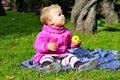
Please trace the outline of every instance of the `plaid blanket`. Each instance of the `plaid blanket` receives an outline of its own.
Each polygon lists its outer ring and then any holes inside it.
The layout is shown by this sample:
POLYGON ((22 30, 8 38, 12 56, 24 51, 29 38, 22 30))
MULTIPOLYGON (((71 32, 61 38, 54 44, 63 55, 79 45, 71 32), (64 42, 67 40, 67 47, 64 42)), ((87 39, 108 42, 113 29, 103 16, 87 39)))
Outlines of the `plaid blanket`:
MULTIPOLYGON (((118 55, 119 55, 117 50, 105 50, 98 48, 95 49, 91 51, 81 47, 77 48, 73 48, 68 50, 69 52, 77 56, 80 60, 80 61, 85 62, 89 61, 91 58, 96 58, 98 61, 97 69, 98 67, 98 69, 101 68, 107 69, 116 70, 120 68, 120 62, 117 56, 118 55)), ((28 68, 33 68, 39 71, 43 68, 37 63, 34 63, 32 57, 31 59, 23 61, 20 65, 21 67, 28 68)), ((61 69, 65 70, 69 70, 70 69, 74 70, 76 69, 72 69, 71 66, 65 66, 61 69)))
POLYGON ((105 50, 98 48, 97 48, 92 51, 90 51, 84 48, 80 47, 78 48, 69 49, 69 53, 70 52, 75 55, 81 60, 79 61, 87 62, 85 61, 89 61, 89 59, 94 58, 96 58, 98 60, 98 64, 97 68, 101 68, 115 70, 120 68, 120 62, 118 58, 118 57, 119 54, 118 53, 118 50, 105 50))

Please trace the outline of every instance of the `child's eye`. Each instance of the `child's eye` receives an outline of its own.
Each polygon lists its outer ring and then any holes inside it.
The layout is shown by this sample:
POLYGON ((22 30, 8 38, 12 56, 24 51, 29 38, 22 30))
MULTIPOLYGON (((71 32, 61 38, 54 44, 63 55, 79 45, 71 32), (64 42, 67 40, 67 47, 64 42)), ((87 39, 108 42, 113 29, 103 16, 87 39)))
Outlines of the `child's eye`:
POLYGON ((60 14, 57 15, 60 16, 61 16, 61 12, 60 14))

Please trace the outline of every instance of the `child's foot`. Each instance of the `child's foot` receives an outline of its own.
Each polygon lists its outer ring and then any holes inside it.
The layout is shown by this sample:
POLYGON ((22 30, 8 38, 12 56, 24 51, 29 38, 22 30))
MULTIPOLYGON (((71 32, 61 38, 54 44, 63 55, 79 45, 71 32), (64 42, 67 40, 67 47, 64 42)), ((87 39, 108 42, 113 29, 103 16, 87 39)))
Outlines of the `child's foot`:
POLYGON ((50 63, 52 62, 46 61, 42 63, 41 66, 42 67, 52 64, 50 63))
POLYGON ((42 68, 41 71, 44 71, 45 73, 58 72, 62 69, 61 64, 57 62, 55 62, 53 63, 48 65, 42 68))
POLYGON ((96 68, 98 63, 97 59, 94 58, 92 59, 88 62, 84 64, 79 66, 78 70, 81 71, 86 71, 96 68))
POLYGON ((118 51, 117 56, 119 60, 120 58, 120 51, 118 51))

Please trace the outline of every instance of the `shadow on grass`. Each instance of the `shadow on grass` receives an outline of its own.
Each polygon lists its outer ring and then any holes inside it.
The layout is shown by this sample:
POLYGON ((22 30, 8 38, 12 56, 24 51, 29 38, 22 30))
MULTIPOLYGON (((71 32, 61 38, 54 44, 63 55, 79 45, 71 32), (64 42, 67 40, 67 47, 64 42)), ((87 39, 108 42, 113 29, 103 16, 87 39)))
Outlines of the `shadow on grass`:
POLYGON ((107 31, 116 32, 120 31, 120 29, 118 28, 110 27, 106 27, 106 28, 102 30, 107 31))
POLYGON ((0 17, 0 37, 4 37, 9 35, 13 35, 14 36, 15 34, 15 37, 19 37, 31 34, 32 33, 37 33, 41 30, 42 26, 42 25, 39 20, 39 17, 34 15, 33 13, 28 13, 16 12, 8 11, 7 14, 7 16, 4 16, 0 17))
POLYGON ((119 32, 120 30, 120 26, 119 28, 117 27, 102 27, 100 30, 99 28, 97 32, 103 32, 101 31, 112 32, 119 32))
POLYGON ((98 31, 105 31, 112 32, 116 32, 120 31, 120 22, 116 23, 111 24, 113 23, 109 24, 107 24, 105 23, 105 19, 101 18, 103 19, 99 19, 98 22, 98 27, 101 29, 98 31))

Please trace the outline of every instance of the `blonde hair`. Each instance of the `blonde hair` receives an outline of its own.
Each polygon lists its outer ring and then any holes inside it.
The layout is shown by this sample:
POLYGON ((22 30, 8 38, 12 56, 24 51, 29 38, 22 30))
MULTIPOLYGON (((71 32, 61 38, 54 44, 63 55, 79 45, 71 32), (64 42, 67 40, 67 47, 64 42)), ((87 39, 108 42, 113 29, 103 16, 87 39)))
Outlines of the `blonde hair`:
POLYGON ((50 16, 49 17, 49 12, 51 9, 60 8, 61 10, 61 7, 57 4, 52 4, 51 6, 45 7, 41 10, 41 14, 40 19, 43 24, 47 24, 47 20, 48 20, 50 16))

